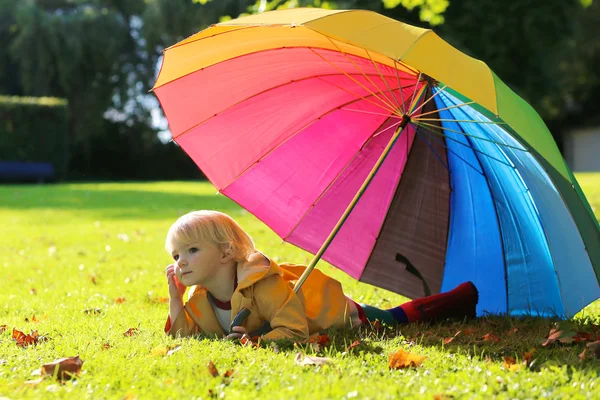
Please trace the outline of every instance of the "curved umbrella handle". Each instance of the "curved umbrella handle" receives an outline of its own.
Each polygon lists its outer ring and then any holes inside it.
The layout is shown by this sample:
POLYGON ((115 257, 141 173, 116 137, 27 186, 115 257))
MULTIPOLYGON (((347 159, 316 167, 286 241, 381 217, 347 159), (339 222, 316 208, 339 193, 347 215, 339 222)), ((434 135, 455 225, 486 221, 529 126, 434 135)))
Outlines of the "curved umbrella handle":
MULTIPOLYGON (((229 333, 234 333, 232 329, 236 326, 241 326, 249 316, 252 312, 247 308, 242 308, 236 315, 232 321, 229 331, 229 333)), ((273 330, 269 322, 265 322, 262 326, 255 330, 247 334, 251 337, 261 336, 273 330)))

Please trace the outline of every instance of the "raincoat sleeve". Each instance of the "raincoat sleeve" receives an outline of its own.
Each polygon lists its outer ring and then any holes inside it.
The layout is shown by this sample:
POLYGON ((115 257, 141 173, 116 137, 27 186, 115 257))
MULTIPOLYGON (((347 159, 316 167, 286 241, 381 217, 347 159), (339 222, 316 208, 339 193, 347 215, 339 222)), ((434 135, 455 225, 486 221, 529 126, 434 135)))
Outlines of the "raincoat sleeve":
POLYGON ((255 284, 254 295, 257 310, 261 318, 269 322, 273 330, 261 337, 266 340, 287 339, 296 339, 303 340, 308 339, 309 333, 308 324, 304 309, 304 305, 285 280, 279 275, 272 275, 255 284))
POLYGON ((184 307, 177 317, 173 323, 168 316, 167 321, 165 327, 165 333, 169 334, 170 336, 177 337, 177 336, 184 337, 196 335, 200 333, 200 330, 198 326, 191 317, 186 309, 188 307, 184 307))

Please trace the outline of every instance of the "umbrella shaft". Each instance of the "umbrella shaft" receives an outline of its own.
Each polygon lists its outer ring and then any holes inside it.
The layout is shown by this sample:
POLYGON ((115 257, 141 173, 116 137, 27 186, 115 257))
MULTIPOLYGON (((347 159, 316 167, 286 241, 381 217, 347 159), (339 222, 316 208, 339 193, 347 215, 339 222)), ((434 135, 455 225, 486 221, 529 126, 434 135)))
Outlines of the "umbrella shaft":
POLYGON ((409 115, 404 115, 400 124, 384 150, 377 161, 366 179, 344 212, 342 216, 310 263, 297 282, 294 287, 294 293, 297 293, 328 247, 362 196, 394 145, 403 130, 410 120, 409 115))

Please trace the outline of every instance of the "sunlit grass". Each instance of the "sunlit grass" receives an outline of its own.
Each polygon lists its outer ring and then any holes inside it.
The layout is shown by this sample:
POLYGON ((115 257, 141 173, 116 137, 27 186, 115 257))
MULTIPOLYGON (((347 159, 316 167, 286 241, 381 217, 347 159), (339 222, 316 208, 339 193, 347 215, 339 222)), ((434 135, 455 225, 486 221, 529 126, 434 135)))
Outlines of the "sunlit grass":
MULTIPOLYGON (((333 358, 333 364, 321 367, 300 367, 294 363, 295 350, 292 344, 281 344, 277 352, 272 348, 251 349, 229 342, 201 339, 170 339, 162 330, 168 307, 160 300, 168 295, 163 270, 170 260, 163 248, 165 232, 177 216, 194 209, 215 208, 231 214, 255 239, 259 248, 277 260, 307 263, 311 255, 283 242, 259 221, 206 183, 188 182, 128 183, 0 186, 0 289, 0 325, 7 324, 7 331, 0 334, 0 396, 11 398, 210 398, 396 398, 401 397, 432 398, 436 394, 482 398, 590 398, 597 397, 600 360, 578 360, 584 344, 542 348, 539 343, 552 327, 552 321, 535 319, 486 318, 464 324, 457 322, 434 326, 411 325, 392 331, 377 332, 372 330, 330 333, 334 343, 318 353, 333 358), (78 353, 85 362, 79 379, 61 386, 49 378, 37 386, 24 383, 41 364, 78 353), (400 348, 429 357, 420 368, 410 370, 388 371, 387 356, 400 348), (10 337, 13 328, 28 332, 34 328, 51 339, 34 347, 18 348, 10 337), (521 357, 532 348, 536 349, 533 366, 514 372, 502 367, 503 356, 521 357), (212 360, 222 373, 231 368, 236 372, 230 381, 211 377, 205 364, 212 360), (180 343, 182 349, 169 356, 164 355, 164 348, 180 343), (124 338, 123 332, 132 327, 139 328, 139 335, 124 338), (501 339, 498 343, 482 340, 486 333, 496 334, 501 339), (441 342, 461 329, 464 333, 447 345, 441 342), (359 338, 362 344, 348 352, 348 345, 359 338), (124 303, 114 302, 124 296, 124 303)), ((357 282, 332 267, 320 264, 320 268, 341 281, 347 294, 360 301, 388 308, 407 300, 398 295, 357 282)), ((597 216, 600 209, 600 174, 582 174, 577 176, 597 216)), ((595 331, 591 323, 600 323, 600 302, 595 302, 576 317, 581 329, 595 331)))

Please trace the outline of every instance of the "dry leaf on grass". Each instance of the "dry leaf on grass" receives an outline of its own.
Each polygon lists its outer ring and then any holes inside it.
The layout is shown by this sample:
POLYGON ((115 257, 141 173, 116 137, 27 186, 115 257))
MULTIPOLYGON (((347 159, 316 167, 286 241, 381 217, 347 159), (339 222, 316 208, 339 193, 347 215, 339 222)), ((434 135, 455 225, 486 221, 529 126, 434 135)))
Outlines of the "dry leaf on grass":
POLYGON ((177 344, 171 344, 171 345, 164 347, 166 346, 160 346, 156 347, 151 351, 151 355, 154 356, 169 356, 178 351, 181 349, 181 345, 177 344))
POLYGON ((491 341, 496 343, 500 342, 500 340, 497 336, 492 333, 488 333, 482 337, 483 341, 491 341))
POLYGON ((6 331, 7 325, 0 325, 0 333, 4 333, 6 331))
POLYGON ((98 308, 88 308, 81 311, 84 313, 90 315, 98 315, 102 314, 102 309, 98 308))
POLYGON ((523 359, 526 364, 529 365, 531 364, 533 357, 534 354, 536 350, 535 349, 531 349, 531 351, 523 354, 523 359))
POLYGON ((239 340, 240 344, 246 346, 250 346, 258 348, 260 348, 259 339, 258 335, 254 337, 250 337, 247 335, 243 335, 239 340))
POLYGON ((13 328, 12 340, 15 341, 17 346, 22 347, 26 347, 32 345, 36 345, 40 342, 46 341, 47 337, 39 335, 37 331, 32 330, 30 334, 26 334, 18 330, 13 328))
POLYGON ((59 359, 51 363, 45 364, 42 366, 41 371, 43 375, 56 376, 58 380, 63 381, 71 379, 79 373, 83 364, 83 360, 78 356, 59 359))
POLYGON ((129 337, 139 334, 139 329, 137 328, 130 328, 122 334, 124 335, 122 336, 129 337))
MULTIPOLYGON (((234 369, 228 369, 222 376, 224 385, 225 384, 229 384, 232 377, 234 373, 234 369)), ((219 377, 220 375, 215 365, 211 360, 207 365, 210 374, 214 377, 219 377)))
POLYGON ((313 365, 324 365, 329 364, 333 361, 329 358, 323 357, 309 356, 302 353, 298 352, 295 357, 294 362, 302 366, 313 365))
POLYGON ((457 331, 453 337, 447 338, 443 341, 444 345, 446 345, 452 342, 461 332, 462 331, 457 331))
POLYGON ((115 304, 121 304, 125 302, 126 300, 126 298, 122 296, 120 297, 119 297, 114 300, 115 304))
POLYGON ((412 368, 420 366, 427 357, 413 354, 400 349, 390 355, 389 359, 388 364, 389 369, 399 369, 412 368))
POLYGON ((208 365, 207 366, 210 373, 213 377, 218 377, 219 375, 219 373, 216 367, 212 361, 209 361, 208 365))
POLYGON ((551 330, 548 336, 545 340, 541 345, 545 347, 551 344, 556 342, 563 343, 572 343, 576 334, 574 330, 574 326, 567 321, 562 321, 558 323, 551 330))
POLYGON ((579 356, 581 360, 594 358, 599 359, 600 359, 600 341, 597 341, 586 344, 586 348, 584 350, 579 356))
POLYGON ((577 343, 589 341, 591 342, 594 341, 594 337, 591 333, 583 332, 577 332, 575 336, 573 338, 574 343, 577 343))
POLYGON ((359 340, 355 340, 354 342, 347 347, 346 351, 349 351, 354 348, 360 345, 361 343, 361 341, 359 340))
POLYGON ((505 368, 510 371, 518 371, 521 369, 522 365, 516 363, 516 359, 514 357, 506 356, 503 359, 503 361, 502 366, 505 368))

